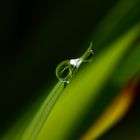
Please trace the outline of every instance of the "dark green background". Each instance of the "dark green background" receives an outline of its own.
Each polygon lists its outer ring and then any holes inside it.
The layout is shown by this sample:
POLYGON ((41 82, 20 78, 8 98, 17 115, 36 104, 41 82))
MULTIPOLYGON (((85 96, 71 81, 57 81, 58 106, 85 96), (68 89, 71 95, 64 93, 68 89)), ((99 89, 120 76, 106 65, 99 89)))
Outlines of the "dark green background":
MULTIPOLYGON (((65 0, 34 0, 2 0, 0 3, 0 52, 1 59, 0 74, 1 85, 0 88, 0 128, 2 133, 7 127, 10 124, 27 109, 29 105, 36 101, 47 89, 50 90, 52 86, 57 80, 55 76, 55 69, 58 63, 66 59, 70 58, 74 58, 82 54, 83 51, 87 48, 87 44, 89 44, 99 23, 118 1, 112 0, 65 0)), ((133 11, 131 11, 121 24, 117 26, 116 33, 106 40, 105 39, 104 44, 108 41, 113 40, 113 38, 124 30, 128 28, 137 21, 139 21, 140 9, 138 5, 133 11)), ((103 44, 100 44, 100 40, 93 40, 95 45, 95 52, 98 53, 104 47, 103 44)))

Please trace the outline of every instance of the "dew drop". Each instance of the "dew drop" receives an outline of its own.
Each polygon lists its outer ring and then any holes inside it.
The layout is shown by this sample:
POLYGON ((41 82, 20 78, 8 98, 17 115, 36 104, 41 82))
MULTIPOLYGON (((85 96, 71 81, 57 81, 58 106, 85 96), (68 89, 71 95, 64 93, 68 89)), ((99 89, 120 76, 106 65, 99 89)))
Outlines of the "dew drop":
POLYGON ((70 60, 66 60, 62 62, 57 66, 56 71, 56 75, 59 80, 63 82, 69 83, 69 82, 71 79, 73 75, 76 70, 78 65, 78 61, 74 59, 70 60))
POLYGON ((93 58, 94 53, 91 48, 92 46, 92 41, 89 47, 86 51, 80 58, 67 60, 63 61, 59 64, 58 65, 56 69, 56 75, 59 80, 66 83, 69 83, 74 74, 79 67, 83 62, 91 62, 93 58))

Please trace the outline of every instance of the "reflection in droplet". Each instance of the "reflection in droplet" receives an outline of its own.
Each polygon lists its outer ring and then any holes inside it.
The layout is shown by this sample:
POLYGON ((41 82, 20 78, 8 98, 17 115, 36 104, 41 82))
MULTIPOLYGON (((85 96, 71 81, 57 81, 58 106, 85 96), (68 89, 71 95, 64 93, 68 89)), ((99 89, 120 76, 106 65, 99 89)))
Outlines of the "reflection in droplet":
POLYGON ((82 59, 80 58, 76 59, 72 59, 70 60, 70 64, 77 68, 79 67, 82 61, 82 59))
POLYGON ((76 59, 66 60, 62 62, 57 66, 56 71, 56 75, 59 80, 64 82, 69 83, 69 82, 72 77, 74 73, 80 65, 81 63, 81 59, 79 58, 80 59, 76 59))
POLYGON ((64 61, 59 64, 58 65, 56 69, 56 75, 59 80, 63 82, 69 83, 72 77, 76 71, 83 62, 91 62, 93 58, 94 52, 93 53, 91 46, 92 48, 92 41, 89 47, 86 51, 80 58, 67 60, 64 61))

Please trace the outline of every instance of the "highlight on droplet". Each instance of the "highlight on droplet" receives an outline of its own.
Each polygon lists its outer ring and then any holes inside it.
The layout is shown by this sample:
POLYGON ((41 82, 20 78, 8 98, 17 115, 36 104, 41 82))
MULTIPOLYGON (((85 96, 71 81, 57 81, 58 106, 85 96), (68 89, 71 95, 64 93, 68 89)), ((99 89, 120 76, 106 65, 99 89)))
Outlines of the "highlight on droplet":
POLYGON ((93 59, 94 53, 92 49, 92 42, 91 42, 89 47, 88 48, 80 58, 67 60, 63 61, 59 64, 58 65, 56 69, 56 77, 61 81, 67 83, 69 83, 74 74, 83 62, 91 62, 93 59))

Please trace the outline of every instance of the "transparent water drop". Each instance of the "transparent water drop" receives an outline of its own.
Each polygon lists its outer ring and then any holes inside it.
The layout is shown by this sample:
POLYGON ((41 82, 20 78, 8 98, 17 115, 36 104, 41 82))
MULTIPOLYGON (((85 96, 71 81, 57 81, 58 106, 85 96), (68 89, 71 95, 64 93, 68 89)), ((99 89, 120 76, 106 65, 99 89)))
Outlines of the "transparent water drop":
POLYGON ((56 69, 56 75, 59 80, 63 82, 69 83, 74 74, 79 67, 83 62, 91 62, 93 58, 94 52, 92 50, 92 41, 89 47, 85 52, 80 58, 67 60, 64 61, 59 64, 58 65, 56 69))
POLYGON ((77 69, 79 66, 81 62, 80 59, 73 59, 69 60, 66 60, 62 62, 57 66, 56 71, 56 75, 59 80, 64 82, 69 83, 69 82, 72 77, 74 73, 77 69))

